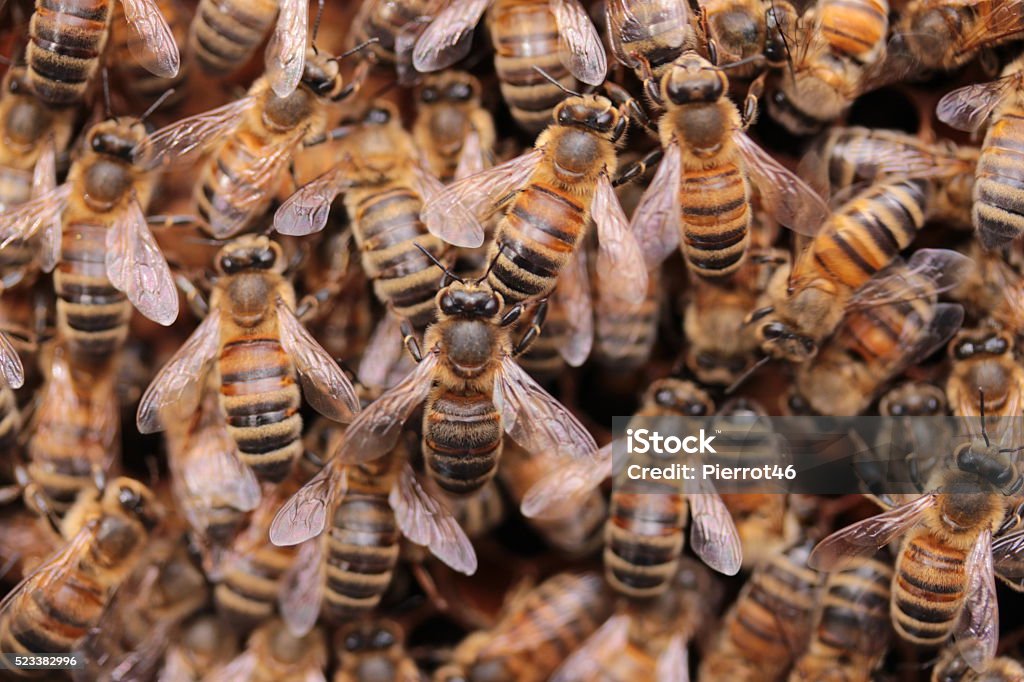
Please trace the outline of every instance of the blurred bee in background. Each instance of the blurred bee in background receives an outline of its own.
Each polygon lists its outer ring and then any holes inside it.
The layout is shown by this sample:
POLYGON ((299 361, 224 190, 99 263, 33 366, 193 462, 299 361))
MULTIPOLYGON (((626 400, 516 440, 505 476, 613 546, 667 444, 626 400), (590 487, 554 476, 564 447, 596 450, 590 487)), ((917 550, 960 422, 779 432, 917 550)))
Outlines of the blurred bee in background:
MULTIPOLYGON (((29 40, 26 50, 29 82, 34 93, 43 102, 52 107, 72 107, 82 103, 97 71, 109 36, 115 0, 85 0, 77 2, 50 2, 46 0, 36 0, 35 9, 29 24, 29 40)), ((137 38, 128 42, 131 53, 142 66, 151 73, 162 78, 173 78, 179 72, 180 58, 177 43, 155 0, 121 0, 124 18, 137 38)))
POLYGON ((445 71, 439 74, 424 77, 417 94, 419 104, 412 132, 417 147, 422 155, 431 174, 445 184, 480 172, 492 165, 495 140, 495 130, 491 113, 481 105, 481 85, 475 77, 465 72, 445 71))
POLYGON ((785 0, 704 0, 698 3, 704 14, 701 20, 705 25, 707 39, 714 44, 718 63, 730 65, 733 79, 748 79, 772 69, 778 69, 791 64, 793 58, 791 52, 796 49, 798 17, 795 7, 785 0))
POLYGON ((1015 265, 1010 263, 1005 253, 985 249, 977 240, 971 240, 965 251, 975 265, 955 289, 951 290, 950 297, 963 304, 969 318, 983 323, 990 318, 1002 324, 1015 336, 1024 328, 1021 317, 1017 311, 1021 309, 1020 302, 1024 300, 1024 277, 1015 265))
POLYGON ((438 12, 449 4, 450 0, 366 0, 361 3, 349 29, 348 43, 350 48, 369 41, 375 41, 369 46, 368 57, 374 64, 395 66, 400 85, 410 85, 416 82, 418 75, 413 67, 412 52, 419 36, 438 12))
POLYGON ((339 653, 339 666, 333 677, 333 682, 370 682, 388 680, 395 682, 420 682, 422 677, 415 663, 405 651, 404 634, 398 623, 384 619, 373 619, 366 621, 356 621, 343 625, 336 631, 334 650, 339 653))
POLYGON ((1015 357, 1013 337, 999 325, 990 321, 978 328, 961 330, 949 344, 950 372, 946 382, 946 395, 954 416, 977 416, 986 412, 990 421, 986 426, 997 429, 997 439, 1013 444, 1024 441, 1024 429, 1017 423, 1024 407, 1024 368, 1015 357))
POLYGON ((516 680, 520 682, 542 682, 606 620, 611 611, 611 601, 600 576, 594 573, 559 573, 529 590, 521 586, 507 598, 497 622, 493 627, 472 633, 456 646, 451 656, 451 662, 438 669, 432 678, 437 682, 450 682, 472 679, 516 680))
POLYGON ((685 0, 607 0, 605 7, 608 41, 617 60, 634 71, 638 78, 643 79, 650 75, 658 79, 684 51, 698 49, 698 38, 691 10, 685 0))
POLYGON ((217 617, 206 613, 193 618, 183 625, 181 633, 175 642, 169 643, 162 668, 157 677, 157 682, 198 682, 214 669, 225 665, 236 656, 238 648, 234 630, 217 617))
POLYGON ((565 90, 575 90, 580 82, 596 86, 605 80, 607 64, 604 48, 587 12, 578 0, 470 0, 463 3, 453 3, 437 14, 418 39, 413 52, 413 64, 419 72, 431 72, 449 67, 468 55, 477 23, 489 7, 488 28, 495 50, 495 66, 503 97, 519 127, 531 134, 539 133, 549 123, 553 111, 565 95, 565 90))
POLYGON ((661 312, 663 284, 659 268, 648 271, 648 283, 646 295, 640 303, 632 303, 613 295, 595 282, 596 272, 592 273, 592 289, 594 296, 594 340, 593 350, 595 359, 604 366, 625 369, 637 368, 644 364, 650 357, 657 339, 657 330, 661 312))
POLYGON ((1018 661, 1010 657, 1005 656, 992 659, 980 670, 974 670, 960 654, 956 646, 950 645, 943 648, 938 661, 932 671, 931 682, 1013 682, 1024 679, 1024 666, 1018 661))
POLYGON ((324 632, 318 628, 301 637, 293 636, 281 620, 273 619, 264 623, 249 636, 244 651, 226 665, 216 669, 202 679, 206 682, 326 682, 325 670, 328 662, 328 652, 324 632))
MULTIPOLYGON (((111 54, 107 59, 123 93, 132 101, 147 107, 160 98, 171 88, 175 91, 163 100, 163 108, 170 109, 178 107, 188 94, 188 84, 189 63, 180 64, 177 73, 171 77, 154 74, 134 60, 132 56, 145 48, 139 44, 142 39, 138 33, 127 30, 123 16, 123 8, 116 6, 111 35, 112 45, 111 54)), ((149 0, 154 3, 165 20, 175 44, 182 50, 187 46, 189 28, 192 16, 180 0, 149 0)))
POLYGON ((208 305, 194 289, 192 299, 206 318, 152 381, 138 406, 137 425, 141 434, 164 430, 172 409, 176 415, 192 415, 198 405, 210 370, 216 364, 216 378, 220 391, 220 406, 243 462, 263 481, 279 482, 286 477, 302 447, 299 387, 295 384, 297 373, 307 402, 321 414, 336 421, 349 422, 360 406, 352 384, 336 364, 302 326, 301 320, 315 303, 315 296, 305 298, 297 307, 294 289, 284 274, 288 264, 279 245, 262 236, 242 236, 224 246, 215 257, 216 276, 208 305))

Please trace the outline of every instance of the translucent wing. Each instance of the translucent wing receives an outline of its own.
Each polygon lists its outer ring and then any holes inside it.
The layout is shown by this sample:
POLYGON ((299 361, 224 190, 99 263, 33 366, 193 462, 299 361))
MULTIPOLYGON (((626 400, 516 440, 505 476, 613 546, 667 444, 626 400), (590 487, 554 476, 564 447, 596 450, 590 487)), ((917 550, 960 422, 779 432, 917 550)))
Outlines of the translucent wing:
POLYGON ((274 229, 283 235, 302 236, 320 231, 325 227, 333 200, 344 190, 348 183, 341 168, 333 168, 300 188, 279 207, 274 216, 274 229))
POLYGON ((936 499, 936 494, 927 494, 910 503, 905 504, 869 518, 837 531, 820 542, 813 550, 808 560, 808 565, 821 571, 832 571, 842 567, 848 558, 873 554, 919 522, 928 509, 934 506, 936 499))
POLYGON ((580 506, 586 496, 612 474, 613 463, 611 442, 598 451, 596 463, 589 460, 571 461, 561 465, 553 472, 536 483, 526 492, 520 505, 521 513, 528 518, 545 518, 549 516, 564 517, 563 510, 580 506))
MULTIPOLYGON (((71 186, 65 183, 18 206, 4 210, 0 216, 0 250, 5 249, 11 242, 28 240, 43 226, 51 229, 54 222, 60 222, 72 190, 71 186)), ((59 235, 57 241, 59 249, 59 235)))
POLYGON ((564 307, 568 329, 568 333, 564 343, 560 345, 559 352, 569 365, 575 367, 581 366, 589 356, 593 342, 593 312, 585 248, 579 248, 570 258, 560 274, 556 288, 552 295, 553 302, 564 307))
POLYGON ((605 286, 607 294, 632 303, 639 303, 646 297, 648 282, 647 268, 641 248, 632 232, 617 197, 607 176, 602 175, 598 180, 593 200, 591 213, 597 228, 599 249, 597 263, 598 280, 605 286))
POLYGON ((989 118, 994 110, 1005 96, 1009 87, 1016 84, 1016 79, 1006 78, 994 81, 966 86, 948 93, 941 98, 936 108, 937 117, 945 123, 957 129, 972 132, 979 130, 989 118))
POLYGON ((623 651, 628 644, 630 617, 625 614, 616 614, 611 617, 599 628, 584 641, 582 645, 568 657, 550 678, 551 682, 575 682, 582 680, 601 679, 602 661, 605 661, 623 651))
POLYGON ((597 445, 589 433, 571 413, 532 379, 515 361, 511 356, 505 356, 497 374, 495 390, 495 403, 501 411, 505 430, 516 442, 529 452, 542 455, 586 460, 596 462, 597 445))
POLYGON ((335 456, 340 461, 346 463, 360 463, 375 459, 391 451, 396 445, 404 424, 416 407, 425 400, 432 386, 437 356, 431 352, 425 354, 414 370, 401 381, 383 394, 367 408, 360 412, 346 430, 344 441, 335 456))
POLYGON ((656 662, 655 682, 690 682, 689 671, 688 652, 685 639, 682 635, 676 634, 670 638, 663 651, 659 656, 656 662))
POLYGON ((302 543, 321 534, 326 526, 328 513, 347 491, 347 469, 332 461, 323 468, 285 503, 276 515, 270 526, 269 537, 273 544, 279 546, 290 546, 302 543))
POLYGON ((1021 0, 1004 0, 995 4, 987 11, 979 13, 976 21, 970 23, 959 42, 957 52, 958 56, 967 54, 974 50, 987 45, 993 45, 1005 38, 1024 31, 1024 9, 1021 0))
POLYGON ((526 184, 543 157, 543 151, 534 149, 514 159, 454 183, 424 205, 421 216, 431 233, 452 245, 469 248, 476 248, 484 242, 485 231, 482 222, 488 218, 500 201, 526 184))
MULTIPOLYGON (((53 136, 49 135, 43 145, 33 171, 33 185, 32 194, 34 198, 50 193, 57 188, 56 150, 53 136)), ((56 266, 60 258, 61 244, 62 221, 60 215, 56 215, 43 224, 39 240, 39 260, 41 269, 45 272, 51 272, 56 266)))
POLYGON ((413 64, 419 72, 431 72, 446 68, 466 57, 470 49, 474 30, 480 19, 492 0, 465 0, 461 2, 454 2, 439 13, 418 39, 413 52, 413 64))
POLYGON ((424 202, 429 201, 444 191, 444 186, 437 177, 436 178, 424 163, 418 163, 413 166, 412 178, 414 187, 424 202))
POLYGON ((262 665, 255 651, 246 650, 227 664, 211 672, 203 678, 203 682, 233 682, 246 681, 255 679, 255 675, 262 665))
POLYGON ((196 329, 172 358, 159 372, 142 397, 137 414, 137 428, 142 433, 152 433, 162 430, 162 412, 173 405, 174 414, 184 415, 193 413, 198 406, 205 377, 211 363, 216 356, 220 347, 220 319, 218 310, 211 310, 209 315, 196 329))
POLYGON ((742 562, 742 550, 739 536, 730 513, 721 498, 708 482, 701 480, 699 484, 703 491, 696 493, 687 492, 691 515, 690 541, 692 550, 709 566, 715 570, 726 575, 735 575, 740 569, 742 562))
POLYGON ((829 214, 828 205, 810 186, 776 161, 744 133, 738 133, 733 137, 742 155, 747 169, 760 192, 762 205, 775 220, 800 234, 811 236, 817 233, 829 214))
POLYGON ((5 334, 0 331, 0 375, 9 387, 14 388, 20 388, 24 383, 24 367, 16 350, 10 342, 5 334))
POLYGON ((261 498, 260 486, 251 468, 243 464, 237 455, 237 445, 221 422, 201 429, 194 437, 189 446, 194 452, 186 461, 182 474, 184 484, 190 495, 208 505, 227 505, 239 511, 251 511, 257 507, 261 498))
POLYGON ((627 67, 635 69, 641 66, 636 49, 627 47, 625 43, 641 44, 658 32, 660 41, 668 41, 664 46, 670 48, 683 48, 688 28, 692 25, 688 6, 686 0, 645 0, 643 6, 648 9, 643 18, 638 17, 632 8, 637 5, 636 0, 606 0, 606 15, 609 37, 613 52, 618 60, 627 67), (678 31, 674 33, 659 30, 667 27, 678 31))
POLYGON ((590 85, 600 85, 606 79, 607 63, 604 47, 588 14, 578 0, 550 0, 550 6, 557 23, 562 61, 573 75, 579 80, 590 85))
POLYGON ((449 510, 425 491, 419 483, 410 464, 406 461, 389 496, 389 502, 395 513, 395 520, 400 530, 410 541, 428 548, 435 556, 454 570, 467 575, 473 575, 477 568, 477 559, 472 544, 449 510))
POLYGON ((991 530, 985 529, 981 533, 967 558, 965 567, 968 579, 967 592, 964 611, 955 634, 963 658, 977 672, 983 672, 989 663, 995 656, 999 641, 998 630, 998 606, 993 562, 991 530))
POLYGON ((897 260, 853 293, 845 308, 850 310, 867 308, 940 294, 957 286, 962 282, 969 269, 973 267, 973 261, 968 257, 955 251, 944 249, 919 249, 911 257, 908 263, 897 260), (929 283, 926 287, 925 280, 929 283))
POLYGON ((141 207, 133 195, 122 213, 116 217, 106 234, 106 248, 105 261, 106 273, 112 285, 123 292, 141 314, 161 325, 168 326, 177 318, 179 307, 178 293, 167 261, 150 231, 141 207))
POLYGON ((454 175, 456 181, 484 171, 486 167, 485 153, 482 148, 480 135, 474 130, 470 130, 465 136, 454 175))
POLYGON ((664 150, 664 154, 656 173, 650 184, 643 194, 633 214, 630 224, 630 229, 639 245, 649 269, 659 266, 679 245, 681 221, 678 199, 681 171, 681 155, 677 144, 673 142, 664 150))
POLYGON ((299 84, 303 71, 307 40, 308 7, 307 0, 281 0, 275 30, 267 46, 266 57, 267 76, 275 94, 282 98, 292 93, 299 84))
POLYGON ((292 564, 283 577, 281 589, 278 595, 278 605, 284 621, 291 634, 296 637, 303 637, 313 629, 320 614, 324 586, 326 578, 326 564, 323 554, 323 538, 315 538, 302 543, 292 564))
POLYGON ((291 357, 298 371, 306 401, 321 414, 335 421, 348 423, 360 409, 360 403, 351 382, 338 365, 309 333, 282 299, 278 298, 276 304, 282 346, 291 357))
POLYGON ((154 0, 122 0, 126 20, 139 40, 128 40, 128 47, 140 65, 153 74, 163 78, 173 78, 178 74, 180 66, 180 56, 177 43, 170 28, 154 0))
POLYGON ((400 321, 394 313, 388 310, 375 328, 364 352, 357 373, 360 382, 365 386, 373 388, 387 388, 387 381, 393 367, 397 364, 403 353, 402 336, 400 321))
POLYGON ((993 542, 992 551, 995 572, 1011 587, 1018 591, 1024 591, 1024 531, 1016 531, 1003 536, 993 542))
POLYGON ((189 155, 203 150, 209 145, 217 141, 237 126, 241 121, 246 112, 256 101, 254 97, 247 96, 218 108, 179 120, 157 131, 143 140, 132 153, 134 161, 148 168, 152 168, 169 163, 179 163, 188 159, 189 155))

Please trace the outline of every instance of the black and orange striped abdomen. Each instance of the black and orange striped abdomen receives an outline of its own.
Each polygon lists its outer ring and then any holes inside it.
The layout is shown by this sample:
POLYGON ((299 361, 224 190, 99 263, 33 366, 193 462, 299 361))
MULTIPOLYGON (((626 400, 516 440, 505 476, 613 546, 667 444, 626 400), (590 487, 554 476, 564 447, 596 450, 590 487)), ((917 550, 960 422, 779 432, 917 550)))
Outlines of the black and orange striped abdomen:
POLYGON ((880 53, 888 34, 888 21, 889 5, 885 0, 828 0, 819 5, 821 30, 833 53, 842 57, 846 57, 863 64, 871 61, 880 53))
POLYGON ((253 174, 249 171, 271 152, 272 140, 266 131, 255 132, 247 127, 229 135, 215 153, 201 167, 199 182, 195 185, 194 199, 199 215, 210 228, 214 235, 222 238, 243 230, 249 217, 263 215, 273 196, 265 187, 256 187, 251 181, 253 174), (250 197, 260 197, 258 207, 252 206, 250 197))
POLYGON ((423 451, 427 467, 440 487, 452 494, 468 494, 480 489, 495 475, 502 447, 503 428, 500 414, 488 394, 478 393, 461 394, 444 388, 429 397, 424 407, 423 434, 423 451))
POLYGON ((14 599, 0 624, 0 650, 8 654, 43 653, 70 653, 76 645, 99 620, 107 601, 107 590, 97 581, 81 570, 69 571, 63 574, 62 579, 52 582, 45 590, 22 590, 14 599))
POLYGON ((605 525, 605 540, 604 559, 606 579, 618 593, 633 597, 649 597, 664 593, 675 574, 683 546, 683 529, 687 520, 687 510, 685 498, 681 493, 669 491, 666 485, 666 491, 644 490, 636 492, 614 491, 611 498, 609 518, 605 525))
POLYGON ((189 48, 201 68, 208 73, 215 75, 227 74, 243 66, 254 53, 256 49, 273 26, 277 16, 278 4, 277 0, 200 0, 193 19, 189 36, 189 48))
POLYGON ((263 481, 280 482, 288 473, 293 461, 302 451, 301 437, 302 419, 299 413, 300 391, 295 379, 294 365, 276 338, 241 336, 223 346, 218 365, 221 383, 221 404, 227 419, 228 431, 239 447, 240 457, 263 481))
POLYGON ((393 64, 397 61, 395 49, 398 36, 422 17, 427 16, 427 12, 431 7, 433 0, 392 0, 388 2, 365 2, 360 5, 358 13, 351 25, 348 47, 352 48, 369 40, 377 39, 366 48, 373 61, 382 64, 393 64))
POLYGON ((1024 230, 1024 192, 1020 189, 1024 181, 1024 108, 1016 106, 1002 111, 987 132, 977 167, 973 196, 972 220, 983 245, 990 249, 999 247, 1017 238, 1024 230))
POLYGON ((99 59, 105 47, 111 22, 111 0, 36 0, 35 11, 29 23, 29 42, 26 48, 29 79, 37 98, 52 106, 72 106, 81 103, 99 64, 99 59))
POLYGON ((214 597, 218 611, 230 622, 240 627, 252 627, 264 622, 275 613, 283 577, 294 561, 296 552, 294 547, 276 547, 267 539, 256 547, 247 547, 234 559, 226 563, 222 579, 215 588, 214 597))
POLYGON ((966 551, 949 546, 922 529, 907 539, 896 563, 896 576, 892 586, 891 614, 895 629, 905 639, 923 645, 939 645, 949 637, 958 622, 964 602, 967 582, 966 567, 966 551))
POLYGON ((749 201, 749 186, 739 166, 733 162, 727 162, 712 168, 684 170, 680 181, 679 199, 682 232, 681 244, 688 263, 695 273, 706 278, 727 277, 740 267, 748 248, 751 217, 749 201))

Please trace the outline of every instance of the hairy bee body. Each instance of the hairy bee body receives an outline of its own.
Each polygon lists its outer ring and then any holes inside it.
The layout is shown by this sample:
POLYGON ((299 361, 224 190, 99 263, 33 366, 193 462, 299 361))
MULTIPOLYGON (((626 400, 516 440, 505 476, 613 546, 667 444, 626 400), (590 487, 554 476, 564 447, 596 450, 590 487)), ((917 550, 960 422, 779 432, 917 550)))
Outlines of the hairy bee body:
POLYGON ((993 323, 976 328, 961 329, 949 344, 949 354, 952 364, 945 388, 946 397, 954 415, 980 417, 984 408, 985 420, 997 441, 1015 442, 1021 437, 1019 421, 1021 402, 1024 398, 1024 369, 1015 358, 1013 337, 1007 330, 993 323), (984 392, 984 407, 980 401, 979 390, 984 392))
POLYGON ((26 48, 29 78, 33 90, 39 99, 51 106, 62 107, 74 106, 81 102, 99 66, 99 60, 107 41, 112 18, 113 2, 109 0, 36 0, 35 9, 29 25, 29 42, 26 48))
POLYGON ((22 426, 22 419, 21 414, 14 391, 3 383, 0 387, 0 451, 7 452, 13 452, 22 426))
POLYGON ((261 42, 274 25, 277 16, 279 2, 274 0, 200 0, 192 21, 188 39, 191 52, 202 69, 208 73, 216 75, 227 74, 241 67, 255 52, 261 42))
POLYGON ((983 47, 994 47, 1019 37, 1022 30, 1016 14, 1005 11, 1009 7, 1001 0, 981 0, 967 4, 962 4, 940 0, 914 0, 901 9, 899 20, 893 28, 893 39, 900 50, 906 53, 903 58, 910 57, 918 71, 952 70, 974 59, 983 47), (984 30, 984 35, 977 34, 984 30))
POLYGON ((792 31, 797 19, 796 10, 788 2, 755 0, 706 0, 699 3, 706 12, 709 34, 715 39, 721 65, 744 61, 731 70, 730 77, 740 80, 752 78, 769 65, 777 65, 786 59, 783 31, 792 31))
POLYGON ((885 0, 824 0, 817 5, 820 16, 821 31, 825 40, 836 54, 852 59, 861 64, 871 63, 884 48, 888 30, 888 20, 889 6, 885 0))
POLYGON ((419 92, 419 108, 412 132, 431 172, 443 183, 447 184, 454 180, 464 155, 473 151, 467 149, 469 135, 476 135, 478 148, 476 161, 483 165, 484 156, 490 157, 495 141, 494 123, 490 112, 481 105, 481 85, 475 77, 465 72, 447 71, 437 75, 426 76, 419 92))
POLYGON ((1020 182, 1024 179, 1021 169, 1022 165, 1021 145, 1024 140, 1024 98, 1012 96, 998 108, 986 133, 978 161, 973 192, 972 218, 980 240, 986 248, 996 248, 1006 244, 1024 232, 1024 211, 1018 196, 1020 182))
POLYGON ((956 647, 948 646, 942 652, 932 672, 930 682, 1017 682, 1024 678, 1024 666, 1017 660, 1008 656, 1003 656, 995 658, 985 664, 983 670, 975 670, 963 659, 956 647))
POLYGON ((657 330, 661 305, 662 282, 659 269, 648 270, 648 287, 646 295, 641 303, 633 304, 602 292, 602 287, 594 286, 596 296, 595 311, 594 348, 597 360, 607 366, 629 368, 635 368, 644 364, 649 358, 657 339, 657 330))
POLYGON ((403 56, 397 54, 396 48, 400 47, 399 40, 404 31, 430 15, 438 6, 437 0, 371 0, 360 4, 358 12, 351 25, 349 41, 350 49, 369 40, 377 39, 367 47, 370 59, 379 64, 397 64, 403 56))

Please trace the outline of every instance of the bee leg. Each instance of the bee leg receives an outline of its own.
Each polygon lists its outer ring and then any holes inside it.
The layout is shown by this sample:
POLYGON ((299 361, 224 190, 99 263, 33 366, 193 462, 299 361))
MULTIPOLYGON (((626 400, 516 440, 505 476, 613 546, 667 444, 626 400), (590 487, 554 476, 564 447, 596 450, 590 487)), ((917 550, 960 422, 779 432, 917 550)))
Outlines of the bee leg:
POLYGON ((166 228, 184 226, 192 226, 200 224, 198 216, 183 214, 159 214, 146 217, 148 225, 159 228, 166 228))
POLYGON ((664 151, 659 147, 646 155, 642 158, 626 166, 612 182, 613 186, 617 187, 627 183, 643 175, 649 167, 652 167, 661 161, 664 151))
POLYGON ((175 281, 179 288, 184 293, 187 302, 190 308, 196 316, 202 319, 209 313, 209 305, 197 287, 189 280, 181 274, 175 274, 175 281))
POLYGON ((711 35, 706 7, 702 6, 698 18, 698 24, 701 31, 705 38, 706 45, 708 56, 708 61, 714 66, 718 66, 719 62, 717 43, 711 35))
POLYGON ((541 334, 543 324, 546 317, 548 306, 548 299, 546 298, 541 300, 536 309, 530 322, 530 326, 513 349, 512 352, 513 357, 519 356, 526 351, 541 334))
POLYGON ((50 503, 49 497, 45 493, 37 484, 33 482, 27 485, 24 490, 24 496, 25 506, 31 511, 41 517, 47 519, 52 529, 58 536, 62 535, 60 524, 60 519, 50 503))
POLYGON ((0 505, 8 505, 18 500, 23 495, 23 490, 21 486, 17 484, 10 484, 5 486, 0 487, 0 505))
POLYGON ((619 105, 622 114, 618 126, 613 135, 612 142, 617 142, 625 132, 630 121, 635 121, 655 136, 659 135, 658 131, 637 100, 618 84, 607 82, 603 86, 610 99, 619 105), (631 116, 626 115, 627 110, 631 112, 631 116))
POLYGON ((336 102, 341 101, 356 93, 362 86, 369 72, 369 61, 362 61, 355 69, 352 80, 343 87, 340 92, 331 99, 336 102))
POLYGON ((412 324, 406 319, 402 319, 400 325, 400 329, 403 335, 403 345, 418 364, 422 359, 422 352, 412 324))
POLYGON ((767 70, 752 81, 745 99, 743 109, 741 120, 742 129, 746 129, 756 121, 758 110, 758 103, 763 93, 765 79, 767 75, 767 70))
POLYGON ((646 57, 638 56, 637 58, 640 63, 641 79, 643 83, 645 93, 651 101, 659 106, 663 106, 663 101, 661 96, 659 80, 655 78, 649 62, 646 57))

